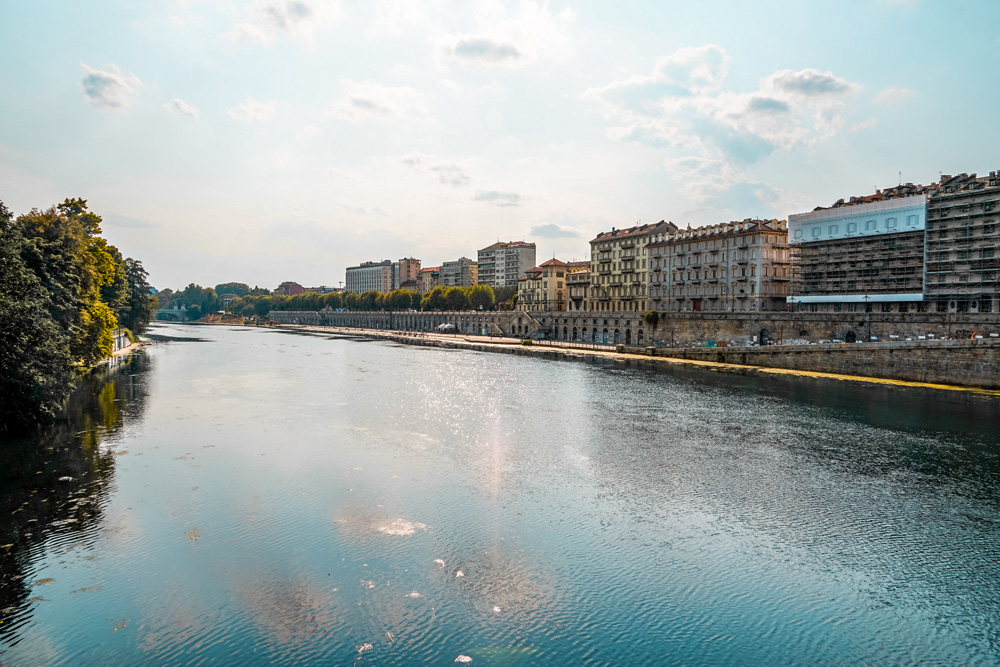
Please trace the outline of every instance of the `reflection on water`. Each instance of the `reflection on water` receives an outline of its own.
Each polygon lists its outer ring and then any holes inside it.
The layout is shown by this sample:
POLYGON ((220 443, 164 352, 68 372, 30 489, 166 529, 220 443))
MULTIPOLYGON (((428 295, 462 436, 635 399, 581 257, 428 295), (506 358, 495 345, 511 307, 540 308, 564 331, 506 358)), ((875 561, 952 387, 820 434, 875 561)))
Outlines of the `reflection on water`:
MULTIPOLYGON (((124 452, 103 446, 127 421, 140 418, 143 407, 143 375, 148 368, 148 358, 141 353, 115 359, 113 364, 99 367, 85 378, 55 425, 34 436, 3 441, 0 451, 0 469, 2 473, 2 544, 0 548, 0 640, 16 644, 18 629, 29 619, 33 606, 46 600, 46 592, 54 580, 50 577, 35 578, 35 562, 41 553, 50 552, 68 555, 91 550, 112 486, 116 455, 124 452)), ((100 585, 74 589, 71 594, 83 594, 101 590, 100 585)))
POLYGON ((0 659, 4 664, 285 664, 398 665, 464 662, 481 665, 616 664, 992 664, 1000 660, 1000 506, 1000 401, 937 392, 780 378, 725 376, 683 367, 662 371, 287 335, 275 331, 158 325, 156 346, 81 392, 61 429, 6 447, 4 571, 0 659))

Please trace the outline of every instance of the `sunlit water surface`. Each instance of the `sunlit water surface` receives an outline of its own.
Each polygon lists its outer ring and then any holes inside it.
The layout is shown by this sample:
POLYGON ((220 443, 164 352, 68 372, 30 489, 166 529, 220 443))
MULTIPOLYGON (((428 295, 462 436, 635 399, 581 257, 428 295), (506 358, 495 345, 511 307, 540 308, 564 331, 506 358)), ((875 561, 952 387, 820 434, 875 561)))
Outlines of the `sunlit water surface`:
POLYGON ((763 380, 683 370, 664 372, 223 327, 159 325, 152 334, 194 340, 163 340, 82 387, 62 425, 32 440, 4 444, 0 661, 5 665, 207 664, 372 665, 447 664, 470 658, 473 665, 996 664, 1000 659, 1000 409, 994 400, 808 380, 763 380))

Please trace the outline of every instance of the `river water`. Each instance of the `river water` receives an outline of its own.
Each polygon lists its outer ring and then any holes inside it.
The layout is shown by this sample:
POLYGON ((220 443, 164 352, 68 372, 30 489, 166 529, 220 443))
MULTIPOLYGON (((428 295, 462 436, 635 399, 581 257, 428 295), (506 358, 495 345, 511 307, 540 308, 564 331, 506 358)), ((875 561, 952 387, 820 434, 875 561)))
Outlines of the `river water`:
POLYGON ((4 443, 0 663, 7 665, 207 664, 370 665, 452 664, 468 657, 473 665, 564 665, 997 664, 1000 653, 1000 401, 961 394, 785 378, 757 379, 680 369, 657 371, 237 328, 156 325, 157 344, 90 379, 76 395, 62 424, 30 440, 4 443))

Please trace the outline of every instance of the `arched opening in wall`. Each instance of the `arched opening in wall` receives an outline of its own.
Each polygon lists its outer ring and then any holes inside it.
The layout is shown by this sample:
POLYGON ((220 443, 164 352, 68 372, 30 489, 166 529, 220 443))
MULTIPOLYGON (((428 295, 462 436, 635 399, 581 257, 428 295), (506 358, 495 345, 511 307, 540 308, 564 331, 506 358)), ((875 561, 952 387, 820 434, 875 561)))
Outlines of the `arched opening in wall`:
POLYGON ((848 343, 857 343, 857 334, 853 331, 848 331, 845 336, 845 341, 848 343))
POLYGON ((620 342, 621 336, 619 329, 615 329, 614 332, 614 343, 617 344, 620 342))
POLYGON ((575 326, 572 330, 572 340, 574 341, 578 341, 579 339, 578 335, 578 331, 576 327, 575 326))
POLYGON ((608 344, 608 335, 609 333, 607 328, 604 328, 602 332, 602 343, 604 344, 608 344))
POLYGON ((804 329, 799 331, 798 335, 801 337, 805 337, 809 336, 809 331, 804 329))
POLYGON ((564 326, 563 329, 563 339, 565 340, 569 340, 568 335, 568 328, 564 326))
POLYGON ((632 336, 631 329, 626 329, 625 336, 625 344, 627 345, 631 345, 632 340, 632 336))
POLYGON ((637 344, 641 346, 645 343, 644 331, 640 328, 637 333, 637 344))

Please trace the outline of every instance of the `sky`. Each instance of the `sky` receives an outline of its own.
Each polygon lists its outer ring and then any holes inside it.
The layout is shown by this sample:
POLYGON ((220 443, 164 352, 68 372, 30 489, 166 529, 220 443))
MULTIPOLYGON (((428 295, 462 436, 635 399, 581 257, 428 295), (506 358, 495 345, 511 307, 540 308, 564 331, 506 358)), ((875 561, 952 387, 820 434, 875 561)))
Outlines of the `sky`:
POLYGON ((142 260, 157 288, 236 281, 272 288, 286 279, 308 286, 341 284, 345 268, 364 261, 418 257, 425 267, 466 256, 498 240, 535 241, 538 259, 589 259, 589 240, 602 231, 666 219, 684 227, 751 218, 780 218, 903 182, 930 183, 943 174, 1000 170, 996 61, 1000 60, 1000 2, 931 2, 926 0, 699 2, 511 2, 256 0, 1 0, 0 5, 0 200, 17 214, 80 196, 103 218, 103 235, 126 255, 142 260))

